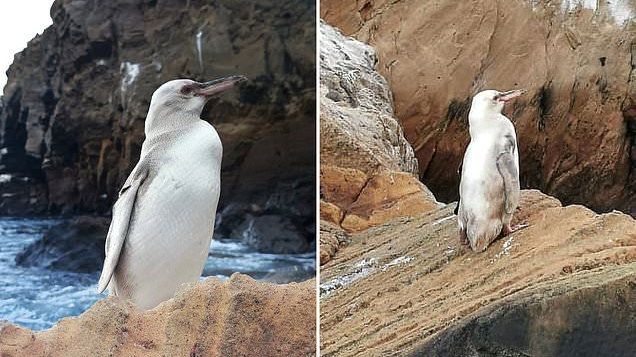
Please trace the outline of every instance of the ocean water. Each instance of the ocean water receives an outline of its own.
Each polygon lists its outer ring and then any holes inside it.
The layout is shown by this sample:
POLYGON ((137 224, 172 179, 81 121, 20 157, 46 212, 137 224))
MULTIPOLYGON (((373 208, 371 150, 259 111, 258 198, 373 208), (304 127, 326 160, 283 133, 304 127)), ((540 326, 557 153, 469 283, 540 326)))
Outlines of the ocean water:
MULTIPOLYGON (((85 274, 15 266, 15 256, 26 246, 42 237, 47 228, 60 221, 51 219, 26 219, 0 218, 0 320, 8 320, 13 323, 35 330, 43 330, 52 326, 63 317, 77 316, 106 294, 98 295, 96 289, 99 273, 85 274)), ((216 276, 224 280, 235 272, 245 273, 256 279, 266 278, 268 274, 282 270, 315 270, 315 253, 281 255, 260 253, 234 239, 213 240, 207 263, 203 271, 203 276, 216 276)))

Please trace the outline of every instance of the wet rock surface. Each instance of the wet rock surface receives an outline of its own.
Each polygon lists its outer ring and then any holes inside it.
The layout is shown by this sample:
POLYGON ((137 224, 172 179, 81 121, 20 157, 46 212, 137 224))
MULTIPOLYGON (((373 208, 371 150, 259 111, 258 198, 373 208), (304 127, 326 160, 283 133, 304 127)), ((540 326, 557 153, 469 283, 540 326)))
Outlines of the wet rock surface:
MULTIPOLYGON (((265 207, 272 196, 284 194, 290 185, 306 186, 289 206, 315 202, 315 2, 303 0, 285 2, 220 0, 211 2, 183 1, 114 1, 101 4, 79 0, 56 0, 51 9, 53 25, 31 41, 23 52, 17 54, 8 74, 0 117, 0 174, 14 177, 9 183, 1 182, 0 213, 13 215, 99 213, 108 214, 120 187, 139 157, 145 117, 152 93, 162 83, 177 78, 190 78, 201 81, 239 73, 251 79, 235 92, 211 101, 201 116, 216 127, 224 146, 220 209, 233 202, 243 207, 253 204, 265 207)), ((315 211, 296 212, 292 220, 314 218, 315 211)), ((308 239, 306 228, 298 233, 308 239)))
POLYGON ((6 323, 0 324, 0 354, 15 356, 113 356, 312 356, 316 354, 315 345, 315 281, 311 280, 300 284, 276 285, 258 282, 244 275, 236 274, 226 281, 210 278, 185 288, 176 297, 161 304, 155 309, 143 312, 136 309, 130 302, 114 297, 104 298, 79 317, 63 319, 52 329, 36 332, 6 323))
POLYGON ((280 254, 291 253, 301 253, 307 251, 311 243, 306 240, 300 235, 299 235, 295 226, 291 221, 285 217, 273 215, 263 215, 252 219, 243 233, 243 242, 255 248, 260 252, 268 252, 280 254))
POLYGON ((333 258, 321 267, 321 351, 324 356, 521 356, 525 355, 580 356, 604 355, 607 350, 618 356, 628 356, 632 348, 636 314, 632 302, 636 293, 636 220, 618 211, 600 215, 582 206, 575 205, 563 207, 558 200, 534 190, 524 190, 514 221, 527 223, 527 227, 497 241, 485 253, 474 253, 460 244, 453 204, 409 218, 400 218, 351 236, 349 244, 340 248, 333 258))
POLYGON ((440 206, 431 192, 418 180, 409 173, 401 172, 390 172, 386 171, 370 177, 354 202, 348 207, 346 215, 340 224, 344 228, 351 232, 358 232, 391 220, 396 217, 404 217, 435 209, 440 206))
POLYGON ((214 234, 216 238, 237 237, 241 239, 247 244, 264 253, 303 253, 314 249, 316 227, 315 218, 315 199, 306 199, 315 195, 315 178, 288 183, 280 183, 274 187, 273 192, 264 202, 252 203, 231 203, 217 214, 216 228, 214 234))
POLYGON ((101 270, 104 259, 104 249, 106 237, 110 223, 110 219, 105 217, 80 216, 60 223, 50 228, 41 239, 28 246, 16 256, 15 261, 17 265, 30 267, 34 266, 47 269, 69 271, 83 273, 93 273, 101 270))
POLYGON ((559 1, 543 2, 520 0, 503 2, 484 0, 470 2, 442 1, 432 4, 415 0, 401 1, 374 0, 358 2, 321 1, 321 16, 325 21, 373 47, 377 56, 377 68, 390 84, 393 95, 395 112, 418 160, 420 177, 442 202, 457 200, 459 177, 456 172, 469 139, 467 121, 471 97, 480 90, 526 88, 529 92, 505 108, 505 114, 515 122, 520 146, 521 182, 523 187, 537 188, 568 203, 578 203, 605 212, 618 209, 636 216, 636 169, 634 131, 629 127, 636 103, 634 60, 636 51, 634 43, 636 4, 633 0, 599 1, 559 1))

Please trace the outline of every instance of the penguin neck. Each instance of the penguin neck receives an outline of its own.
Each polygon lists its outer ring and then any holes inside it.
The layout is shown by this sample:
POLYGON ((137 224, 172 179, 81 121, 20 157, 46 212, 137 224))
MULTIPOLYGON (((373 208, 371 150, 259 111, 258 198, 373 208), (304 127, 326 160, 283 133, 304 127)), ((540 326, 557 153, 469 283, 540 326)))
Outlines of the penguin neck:
POLYGON ((200 118, 201 111, 185 110, 177 106, 158 105, 154 107, 151 103, 145 123, 144 131, 147 138, 160 135, 169 132, 183 129, 183 128, 196 123, 200 118))
POLYGON ((497 120, 500 115, 501 117, 501 112, 498 108, 486 107, 488 108, 480 107, 472 107, 469 113, 469 132, 472 139, 482 133, 488 133, 490 129, 496 126, 497 120))

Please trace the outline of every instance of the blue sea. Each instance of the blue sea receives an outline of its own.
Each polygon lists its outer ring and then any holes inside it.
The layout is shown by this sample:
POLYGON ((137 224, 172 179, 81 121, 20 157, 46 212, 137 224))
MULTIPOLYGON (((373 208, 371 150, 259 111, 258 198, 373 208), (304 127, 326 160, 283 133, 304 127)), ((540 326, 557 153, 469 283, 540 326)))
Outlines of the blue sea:
MULTIPOLYGON (((14 257, 29 244, 39 239, 48 228, 61 221, 52 219, 26 219, 0 218, 0 320, 8 320, 13 323, 35 330, 43 330, 52 326, 63 317, 78 316, 104 295, 96 294, 96 289, 99 273, 85 274, 16 266, 14 257)), ((234 239, 213 240, 203 275, 226 279, 234 272, 246 273, 256 279, 263 279, 267 274, 282 270, 315 270, 315 253, 278 255, 258 253, 250 247, 234 239)))

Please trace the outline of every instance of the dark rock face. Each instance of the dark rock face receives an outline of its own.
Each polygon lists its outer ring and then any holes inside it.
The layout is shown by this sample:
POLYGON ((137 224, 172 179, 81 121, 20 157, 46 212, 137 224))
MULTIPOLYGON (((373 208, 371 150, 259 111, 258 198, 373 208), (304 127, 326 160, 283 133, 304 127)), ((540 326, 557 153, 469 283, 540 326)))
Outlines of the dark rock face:
POLYGON ((93 273, 101 270, 104 259, 104 249, 106 236, 109 227, 110 219, 102 217, 81 216, 63 222, 49 229, 42 238, 28 247, 16 256, 16 264, 24 266, 35 266, 55 270, 61 270, 85 273, 93 273))
MULTIPOLYGON (((152 93, 162 83, 177 78, 207 80, 230 74, 245 74, 250 80, 240 91, 211 101, 201 116, 216 127, 224 145, 221 208, 230 203, 266 206, 276 191, 298 182, 307 185, 307 195, 296 197, 293 205, 314 201, 315 145, 315 2, 306 0, 296 0, 287 2, 228 0, 210 1, 117 1, 99 3, 76 0, 56 0, 51 10, 53 25, 31 41, 9 69, 0 123, 1 148, 0 171, 16 179, 1 185, 0 213, 23 214, 43 213, 68 214, 83 212, 109 213, 118 189, 138 159, 143 139, 144 120, 152 93)), ((313 203, 310 210, 299 214, 313 218, 313 203)))
POLYGON ((263 281, 269 282, 277 284, 287 284, 293 282, 303 282, 313 278, 316 276, 316 270, 312 268, 308 267, 287 267, 289 268, 280 269, 274 272, 269 273, 263 277, 263 281))
POLYGON ((491 309, 462 325, 442 332, 438 338, 416 350, 411 356, 472 356, 550 356, 573 357, 616 356, 632 356, 636 340, 636 320, 633 319, 634 309, 632 302, 636 300, 636 282, 631 278, 617 280, 601 286, 592 286, 561 296, 552 297, 541 302, 536 297, 491 309))
POLYGON ((302 253, 312 249, 316 232, 315 217, 315 200, 306 198, 314 197, 315 178, 307 178, 288 183, 280 183, 273 188, 272 193, 264 204, 231 203, 217 214, 216 226, 214 236, 218 238, 241 237, 243 242, 264 253, 302 253))
POLYGON ((297 227, 291 220, 286 217, 278 215, 264 215, 251 219, 243 233, 243 242, 255 248, 260 252, 267 252, 280 254, 287 253, 300 253, 309 250, 310 242, 302 238, 298 231, 297 227))

